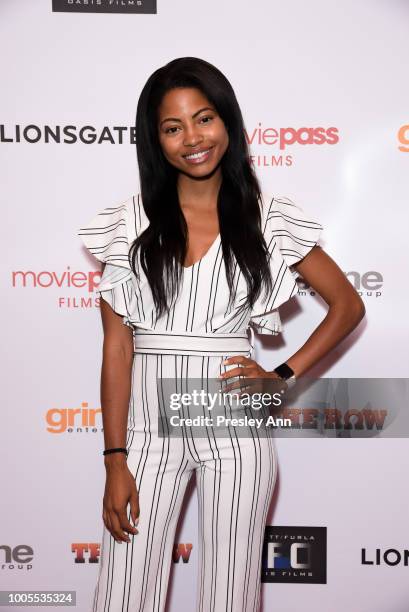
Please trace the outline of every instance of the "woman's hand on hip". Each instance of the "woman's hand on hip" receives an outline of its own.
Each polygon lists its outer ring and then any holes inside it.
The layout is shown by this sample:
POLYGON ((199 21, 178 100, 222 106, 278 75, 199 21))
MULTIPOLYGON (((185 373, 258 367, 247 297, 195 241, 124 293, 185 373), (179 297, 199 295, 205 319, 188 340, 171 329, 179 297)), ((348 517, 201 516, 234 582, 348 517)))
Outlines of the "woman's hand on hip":
POLYGON ((228 391, 233 389, 242 387, 242 378, 246 379, 246 385, 249 385, 252 389, 252 393, 257 390, 264 391, 263 381, 259 381, 259 379, 277 379, 277 388, 282 387, 284 382, 275 371, 267 371, 254 360, 248 357, 242 355, 238 355, 227 358, 223 361, 223 365, 232 365, 237 364, 236 366, 221 374, 218 378, 219 380, 224 381, 236 376, 240 380, 230 383, 224 387, 224 391, 228 391))

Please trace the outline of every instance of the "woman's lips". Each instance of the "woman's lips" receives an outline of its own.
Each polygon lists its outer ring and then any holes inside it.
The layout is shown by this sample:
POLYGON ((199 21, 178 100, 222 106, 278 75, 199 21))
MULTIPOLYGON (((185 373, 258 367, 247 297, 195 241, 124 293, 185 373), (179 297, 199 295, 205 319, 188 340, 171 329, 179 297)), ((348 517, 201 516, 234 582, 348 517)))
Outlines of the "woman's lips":
POLYGON ((203 153, 193 154, 194 156, 189 158, 189 157, 184 156, 184 158, 188 164, 192 164, 195 165, 200 164, 206 162, 209 158, 211 154, 213 147, 210 147, 210 148, 204 151, 203 153))

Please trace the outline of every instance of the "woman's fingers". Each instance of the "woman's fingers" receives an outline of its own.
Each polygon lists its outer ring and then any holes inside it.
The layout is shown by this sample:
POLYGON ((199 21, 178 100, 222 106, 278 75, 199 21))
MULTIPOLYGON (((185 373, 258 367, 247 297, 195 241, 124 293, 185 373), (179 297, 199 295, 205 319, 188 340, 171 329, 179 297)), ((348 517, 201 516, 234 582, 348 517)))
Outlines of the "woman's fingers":
POLYGON ((127 507, 129 502, 131 509, 131 514, 133 522, 137 524, 137 519, 139 516, 139 496, 133 475, 128 471, 123 471, 113 474, 109 473, 107 477, 103 502, 103 519, 106 527, 117 542, 130 542, 128 534, 136 535, 138 531, 134 525, 132 525, 127 515, 127 507))
POLYGON ((232 377, 239 376, 243 376, 244 374, 245 367, 243 366, 238 366, 221 374, 218 378, 221 380, 226 380, 232 377))
POLYGON ((106 512, 104 508, 103 510, 103 515, 102 513, 103 519, 103 521, 106 528, 109 529, 108 517, 106 512))
POLYGON ((137 525, 139 521, 140 508, 139 507, 139 498, 137 490, 135 485, 134 489, 131 494, 130 501, 130 505, 131 517, 135 525, 137 525))
POLYGON ((229 365, 237 363, 239 364, 246 365, 256 364, 258 363, 254 360, 248 357, 241 355, 236 355, 238 356, 233 356, 228 358, 223 361, 223 365, 229 365))
POLYGON ((129 542, 125 533, 121 532, 120 526, 120 522, 118 517, 114 510, 109 511, 105 511, 103 516, 104 518, 104 523, 108 531, 109 531, 116 541, 125 541, 129 542))
POLYGON ((264 388, 262 382, 258 379, 244 378, 239 381, 237 381, 228 384, 223 388, 223 392, 227 392, 239 390, 240 391, 239 395, 242 393, 246 393, 250 395, 257 393, 262 393, 264 388))
POLYGON ((126 542, 130 542, 129 536, 122 530, 118 514, 114 509, 109 512, 112 528, 111 533, 118 543, 124 541, 126 542))
POLYGON ((130 522, 127 516, 126 510, 124 509, 120 511, 117 511, 116 515, 117 515, 120 526, 122 530, 129 533, 134 535, 134 534, 138 533, 138 531, 130 522))
POLYGON ((112 534, 112 527, 111 522, 109 517, 109 513, 107 511, 103 511, 105 512, 104 517, 104 522, 106 527, 111 534, 112 534))

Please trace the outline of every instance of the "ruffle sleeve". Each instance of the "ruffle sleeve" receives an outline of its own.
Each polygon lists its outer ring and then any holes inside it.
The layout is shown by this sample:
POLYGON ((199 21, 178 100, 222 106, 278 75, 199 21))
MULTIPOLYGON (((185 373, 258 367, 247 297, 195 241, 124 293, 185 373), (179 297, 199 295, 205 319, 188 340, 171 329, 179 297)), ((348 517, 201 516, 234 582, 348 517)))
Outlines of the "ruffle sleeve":
POLYGON ((262 212, 264 236, 269 250, 269 263, 272 277, 273 289, 270 295, 266 297, 264 290, 253 307, 250 319, 250 323, 259 334, 279 334, 282 330, 278 307, 298 293, 298 286, 296 282, 298 274, 290 267, 304 258, 319 241, 320 235, 324 228, 319 222, 309 217, 302 208, 286 197, 273 197, 263 195, 263 203, 262 212))
POLYGON ((130 247, 136 236, 136 228, 132 198, 116 207, 109 207, 104 209, 97 214, 84 226, 78 229, 77 233, 85 246, 94 257, 105 264, 98 288, 96 291, 99 296, 109 303, 112 309, 123 318, 123 323, 132 328, 131 317, 137 306, 137 293, 138 289, 137 280, 131 268, 128 256, 130 247))

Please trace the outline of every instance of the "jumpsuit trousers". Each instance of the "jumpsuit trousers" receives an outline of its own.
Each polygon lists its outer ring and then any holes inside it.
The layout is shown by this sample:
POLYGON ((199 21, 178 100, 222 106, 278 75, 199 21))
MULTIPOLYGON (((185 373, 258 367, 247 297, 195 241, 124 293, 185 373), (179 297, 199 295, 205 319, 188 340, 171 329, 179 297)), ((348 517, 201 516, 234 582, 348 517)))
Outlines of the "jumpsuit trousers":
MULTIPOLYGON (((104 525, 98 579, 94 593, 93 612, 162 612, 165 608, 176 528, 188 483, 194 472, 196 480, 198 507, 198 565, 196 606, 187 604, 186 612, 256 612, 260 610, 261 560, 266 519, 276 479, 277 463, 272 434, 262 435, 253 427, 250 437, 241 437, 237 428, 231 427, 225 437, 217 437, 210 432, 202 437, 191 436, 188 428, 180 437, 159 435, 160 378, 172 377, 181 388, 186 377, 200 379, 203 383, 234 366, 221 366, 223 359, 233 355, 250 355, 252 350, 246 335, 235 333, 218 336, 214 334, 181 334, 135 330, 134 355, 127 433, 127 465, 135 480, 139 496, 140 511, 137 535, 129 534, 130 542, 117 542, 104 525)), ((126 514, 131 522, 129 506, 126 514)))

